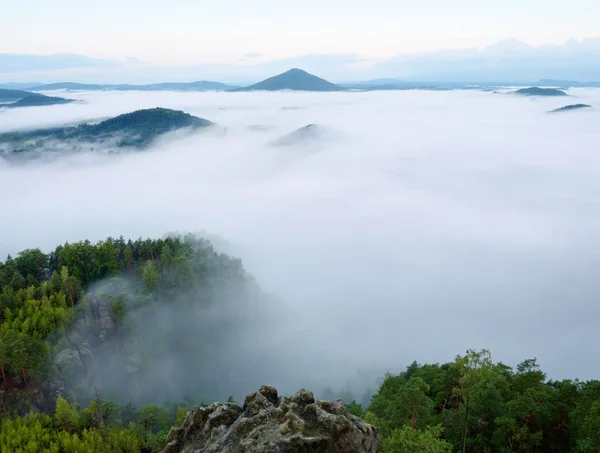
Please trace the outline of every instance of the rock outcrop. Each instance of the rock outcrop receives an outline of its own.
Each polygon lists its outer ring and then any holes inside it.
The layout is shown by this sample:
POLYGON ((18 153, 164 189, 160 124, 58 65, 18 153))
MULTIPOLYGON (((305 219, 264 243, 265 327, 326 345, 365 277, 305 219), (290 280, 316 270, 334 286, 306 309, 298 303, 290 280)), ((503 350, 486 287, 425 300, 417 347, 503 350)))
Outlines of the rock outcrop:
POLYGON ((263 385, 258 392, 248 395, 242 407, 234 403, 215 403, 208 407, 195 407, 187 414, 181 427, 171 429, 167 439, 167 445, 162 453, 376 453, 379 449, 379 437, 375 428, 348 412, 341 400, 331 402, 315 401, 312 393, 302 389, 291 397, 279 396, 275 388, 263 385))

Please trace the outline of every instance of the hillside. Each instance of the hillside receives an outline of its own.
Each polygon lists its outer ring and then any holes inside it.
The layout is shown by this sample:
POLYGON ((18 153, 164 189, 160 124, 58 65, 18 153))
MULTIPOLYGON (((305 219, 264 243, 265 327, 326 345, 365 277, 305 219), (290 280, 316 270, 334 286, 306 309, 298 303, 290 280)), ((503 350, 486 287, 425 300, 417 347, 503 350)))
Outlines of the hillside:
POLYGON ((104 90, 125 91, 223 91, 231 89, 236 87, 218 82, 208 81, 197 81, 193 82, 168 82, 152 84, 132 85, 134 84, 86 84, 70 82, 64 82, 40 85, 30 89, 33 91, 51 91, 58 90, 81 91, 100 91, 104 90))
POLYGON ((69 99, 58 97, 54 97, 46 96, 38 94, 32 94, 22 98, 16 102, 8 105, 11 108, 40 106, 58 105, 70 103, 76 101, 73 99, 69 99))
POLYGON ((225 91, 234 88, 233 86, 218 82, 208 81, 196 81, 187 83, 180 82, 176 83, 170 82, 145 85, 131 85, 131 90, 156 91, 172 90, 175 91, 225 91))
POLYGON ((4 89, 0 89, 0 102, 12 102, 17 101, 25 97, 32 95, 32 93, 25 91, 20 90, 4 89))
POLYGON ((146 137, 165 133, 177 129, 187 127, 206 127, 211 125, 211 122, 191 115, 185 112, 157 107, 156 108, 139 110, 117 116, 94 125, 84 127, 85 135, 93 135, 97 136, 105 134, 128 132, 146 137))
POLYGON ((52 97, 26 91, 20 90, 0 89, 0 103, 4 103, 4 106, 13 108, 20 107, 44 106, 69 103, 75 101, 72 99, 67 99, 59 97, 52 97))
POLYGON ((8 83, 0 83, 0 89, 19 90, 28 90, 36 86, 41 85, 38 83, 16 82, 10 82, 8 83))
POLYGON ((531 87, 519 89, 510 93, 524 96, 568 96, 568 94, 561 90, 550 88, 531 87))
POLYGON ((83 124, 71 127, 62 127, 29 131, 7 133, 0 135, 0 155, 4 154, 4 157, 14 157, 28 151, 49 151, 69 149, 79 151, 87 149, 95 149, 89 144, 98 144, 115 148, 131 147, 140 149, 149 145, 152 140, 165 133, 185 128, 197 129, 212 126, 212 122, 191 115, 184 112, 157 107, 152 109, 146 109, 124 114, 101 122, 97 124, 83 124))
POLYGON ((571 104, 573 105, 568 105, 563 107, 552 110, 548 113, 556 113, 570 111, 575 110, 592 108, 592 106, 587 104, 571 104))
POLYGON ((300 128, 273 141, 273 145, 280 146, 290 146, 305 143, 309 141, 316 140, 320 138, 324 132, 323 127, 316 124, 310 124, 300 128))
POLYGON ((596 81, 581 82, 569 80, 546 79, 542 79, 537 82, 537 85, 546 86, 552 86, 565 89, 575 87, 585 87, 587 88, 596 87, 596 88, 600 87, 600 82, 596 81))
POLYGON ((69 82, 58 82, 60 83, 55 83, 40 85, 30 88, 31 91, 43 91, 66 90, 74 90, 72 91, 80 90, 84 91, 88 90, 93 91, 106 89, 107 85, 99 84, 88 84, 69 82))
MULTIPOLYGON (((595 453, 600 451, 600 380, 548 379, 535 358, 526 358, 514 367, 494 360, 489 350, 468 350, 445 363, 411 363, 399 374, 385 374, 361 406, 348 392, 343 401, 316 401, 315 395, 303 389, 288 397, 265 385, 238 404, 231 396, 227 402, 209 404, 234 387, 257 367, 255 344, 243 344, 243 333, 255 334, 268 328, 267 313, 278 319, 278 302, 266 296, 238 259, 217 252, 209 241, 190 234, 156 239, 84 241, 64 243, 48 253, 30 248, 0 263, 0 452, 19 452, 153 453, 214 452, 377 452, 381 442, 382 452, 419 451, 437 453, 459 452, 568 452, 595 453)), ((317 378, 322 365, 317 358, 304 364, 317 378)))
POLYGON ((246 87, 233 90, 231 91, 273 91, 286 90, 309 91, 321 92, 340 91, 344 89, 341 87, 300 69, 294 68, 284 73, 271 77, 256 84, 246 87))

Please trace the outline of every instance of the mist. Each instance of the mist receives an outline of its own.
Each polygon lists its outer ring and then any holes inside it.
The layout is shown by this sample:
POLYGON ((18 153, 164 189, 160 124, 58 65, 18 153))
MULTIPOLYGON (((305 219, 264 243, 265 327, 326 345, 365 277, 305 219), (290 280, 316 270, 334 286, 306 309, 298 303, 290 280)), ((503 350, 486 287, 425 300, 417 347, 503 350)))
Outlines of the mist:
MULTIPOLYGON (((365 387, 387 371, 398 372, 412 362, 446 362, 470 348, 489 348, 496 360, 512 365, 535 356, 551 379, 598 377, 600 346, 595 340, 600 316, 598 266, 600 262, 600 109, 549 115, 545 112, 574 102, 600 106, 600 89, 569 89, 572 98, 527 98, 476 91, 400 91, 341 93, 204 93, 136 92, 52 93, 87 101, 83 103, 0 111, 0 132, 96 119, 156 106, 182 110, 228 128, 225 136, 201 134, 162 138, 148 151, 114 155, 80 154, 49 162, 15 166, 0 159, 0 254, 38 247, 47 252, 64 241, 99 240, 108 237, 160 237, 169 232, 203 231, 224 239, 219 248, 243 259, 244 265, 278 307, 254 317, 224 352, 241 358, 240 350, 253 349, 250 363, 224 362, 214 373, 234 374, 232 393, 245 394, 265 382, 291 392, 299 386, 365 387), (281 148, 272 144, 279 138, 313 122, 328 132, 312 140, 281 148)), ((174 313, 168 318, 176 336, 180 318, 174 313)))

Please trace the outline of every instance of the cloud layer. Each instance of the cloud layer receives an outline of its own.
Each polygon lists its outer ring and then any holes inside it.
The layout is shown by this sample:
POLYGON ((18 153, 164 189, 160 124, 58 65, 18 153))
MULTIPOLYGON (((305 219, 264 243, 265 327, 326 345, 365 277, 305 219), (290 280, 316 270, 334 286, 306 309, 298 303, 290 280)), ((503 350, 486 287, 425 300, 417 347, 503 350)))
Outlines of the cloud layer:
POLYGON ((600 81, 600 38, 589 38, 579 41, 571 40, 559 45, 532 46, 524 42, 512 39, 500 41, 486 48, 442 49, 437 51, 402 54, 389 58, 371 58, 351 53, 341 54, 308 54, 273 60, 257 52, 243 54, 229 63, 212 64, 203 62, 181 66, 156 66, 131 58, 121 61, 94 59, 80 55, 22 55, 0 54, 0 82, 30 81, 43 82, 56 82, 69 81, 99 83, 152 83, 170 81, 214 80, 235 84, 252 84, 278 73, 298 67, 338 83, 379 78, 397 78, 410 81, 449 82, 532 83, 541 79, 564 79, 584 82, 591 81, 600 81))
POLYGON ((0 132, 116 115, 140 108, 160 106, 180 109, 227 127, 227 136, 200 135, 164 139, 148 152, 110 156, 82 155, 43 165, 14 166, 0 162, 0 251, 4 254, 38 246, 48 250, 61 242, 119 236, 160 236, 170 231, 205 231, 225 238, 228 250, 240 255, 263 288, 281 299, 285 313, 277 327, 250 338, 264 354, 264 363, 257 364, 275 386, 309 381, 342 385, 356 378, 359 370, 372 377, 388 370, 398 371, 412 361, 447 361, 468 348, 490 348, 497 359, 512 364, 535 355, 553 378, 571 377, 590 378, 599 374, 597 333, 600 310, 596 299, 600 289, 597 273, 600 223, 600 157, 598 153, 600 109, 551 115, 544 112, 576 101, 600 107, 600 90, 569 90, 576 99, 532 99, 478 91, 334 93, 77 93, 88 103, 0 112, 0 132), (268 146, 275 139, 313 122, 328 131, 317 140, 290 147, 268 146))

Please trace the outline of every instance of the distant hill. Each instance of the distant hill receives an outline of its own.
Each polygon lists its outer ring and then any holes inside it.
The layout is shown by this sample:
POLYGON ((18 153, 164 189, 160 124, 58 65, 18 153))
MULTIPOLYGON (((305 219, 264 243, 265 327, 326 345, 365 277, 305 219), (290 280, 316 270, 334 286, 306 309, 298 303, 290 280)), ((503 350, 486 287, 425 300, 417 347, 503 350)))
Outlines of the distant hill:
POLYGON ((461 84, 450 84, 423 82, 403 81, 398 79, 386 78, 381 78, 365 81, 343 83, 337 84, 342 88, 350 90, 371 91, 394 90, 433 90, 437 91, 458 89, 456 88, 466 89, 471 88, 461 84))
POLYGON ((28 96, 32 95, 32 93, 25 91, 20 90, 4 89, 0 89, 0 102, 15 102, 19 100, 28 96))
POLYGON ((537 86, 549 86, 562 88, 585 87, 600 87, 600 82, 595 81, 583 82, 572 81, 568 80, 548 79, 542 79, 537 82, 537 86))
POLYGON ((121 148, 125 147, 142 148, 146 147, 156 138, 162 134, 184 128, 198 129, 213 126, 212 122, 196 117, 184 112, 161 108, 154 108, 131 112, 94 124, 81 124, 77 126, 52 128, 29 131, 7 133, 0 135, 0 155, 30 151, 51 151, 93 149, 90 144, 104 144, 110 147, 121 148))
POLYGON ((317 139, 322 135, 324 131, 322 127, 316 124, 309 124, 298 129, 286 135, 281 137, 273 142, 274 145, 279 146, 289 146, 298 144, 317 139))
POLYGON ((10 82, 8 83, 0 83, 0 89, 21 90, 27 90, 33 87, 40 85, 39 83, 14 82, 10 82))
POLYGON ((29 89, 32 91, 46 91, 63 90, 82 91, 103 90, 109 85, 95 84, 87 84, 68 82, 62 82, 58 83, 54 83, 36 86, 29 89))
POLYGON ((326 80, 310 74, 303 70, 294 68, 286 72, 269 78, 261 82, 247 87, 235 89, 230 91, 273 91, 286 90, 309 91, 323 92, 340 91, 344 89, 339 86, 334 84, 326 80))
POLYGON ((568 94, 563 91, 557 89, 551 88, 530 87, 526 88, 519 89, 510 93, 524 96, 568 96, 568 94))
POLYGON ((8 107, 13 108, 23 107, 42 106, 65 104, 70 103, 75 101, 73 99, 69 99, 58 97, 54 97, 46 96, 39 94, 30 94, 16 102, 8 105, 8 107))
POLYGON ((5 107, 14 108, 21 107, 44 106, 69 103, 75 101, 72 99, 67 99, 59 97, 53 97, 47 96, 37 93, 33 93, 26 91, 18 90, 0 89, 0 102, 3 103, 5 107))
POLYGON ((555 113, 569 111, 581 109, 585 109, 592 108, 592 106, 587 104, 571 104, 573 105, 569 105, 556 109, 552 110, 548 113, 555 113))
POLYGON ((81 91, 102 91, 106 90, 125 91, 211 91, 225 91, 236 87, 221 83, 209 81, 198 81, 194 82, 167 82, 163 83, 139 85, 123 84, 87 84, 68 82, 55 83, 37 86, 30 89, 33 91, 49 91, 58 90, 81 91))
POLYGON ((195 81, 197 82, 181 83, 163 83, 144 85, 140 85, 133 89, 152 91, 156 90, 158 91, 165 90, 188 91, 225 91, 236 87, 219 82, 207 81, 195 81))

